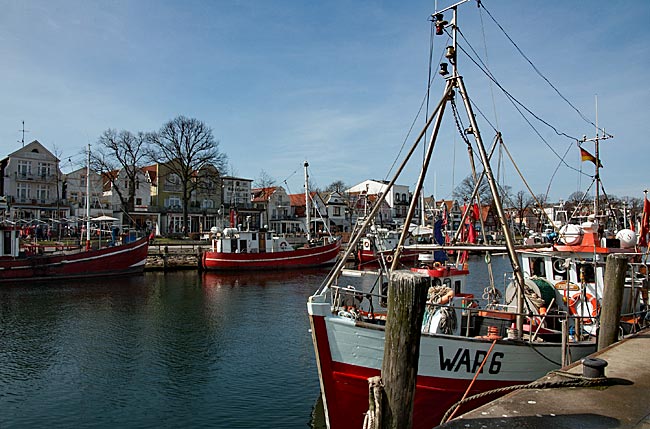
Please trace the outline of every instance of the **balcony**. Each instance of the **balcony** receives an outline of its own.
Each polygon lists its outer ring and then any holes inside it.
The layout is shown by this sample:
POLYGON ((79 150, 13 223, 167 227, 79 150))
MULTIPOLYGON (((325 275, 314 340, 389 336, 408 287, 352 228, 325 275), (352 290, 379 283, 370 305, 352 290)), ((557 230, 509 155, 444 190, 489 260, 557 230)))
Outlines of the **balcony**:
POLYGON ((27 173, 18 172, 14 172, 14 177, 16 181, 23 182, 34 182, 51 183, 57 181, 57 177, 55 174, 27 173))

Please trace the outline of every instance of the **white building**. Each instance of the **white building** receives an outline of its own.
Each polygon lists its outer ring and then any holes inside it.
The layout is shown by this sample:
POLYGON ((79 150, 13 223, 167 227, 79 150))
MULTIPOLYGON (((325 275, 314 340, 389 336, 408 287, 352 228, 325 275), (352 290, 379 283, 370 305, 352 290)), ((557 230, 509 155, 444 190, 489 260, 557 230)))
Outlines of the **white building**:
POLYGON ((59 166, 59 159, 48 150, 39 141, 35 140, 10 154, 0 161, 0 171, 2 175, 2 188, 0 194, 6 198, 8 207, 8 218, 14 221, 33 222, 41 221, 45 222, 51 219, 60 219, 69 217, 69 208, 63 203, 63 183, 62 176, 59 166))
MULTIPOLYGON (((406 216, 411 199, 411 195, 408 186, 395 184, 389 190, 388 187, 389 182, 385 181, 366 180, 348 189, 346 192, 349 196, 351 205, 355 209, 353 214, 355 218, 362 217, 367 213, 369 213, 373 204, 380 196, 385 194, 385 207, 381 208, 379 214, 382 222, 393 222, 398 224, 402 223, 406 216)), ((419 210, 416 210, 415 217, 419 216, 419 210)))
POLYGON ((89 201, 90 205, 90 214, 91 218, 106 214, 112 214, 109 208, 107 200, 103 196, 103 185, 101 175, 91 170, 89 186, 87 186, 87 178, 88 174, 86 166, 64 175, 65 189, 65 197, 71 209, 71 215, 83 219, 86 215, 86 206, 87 192, 89 191, 90 197, 89 201))

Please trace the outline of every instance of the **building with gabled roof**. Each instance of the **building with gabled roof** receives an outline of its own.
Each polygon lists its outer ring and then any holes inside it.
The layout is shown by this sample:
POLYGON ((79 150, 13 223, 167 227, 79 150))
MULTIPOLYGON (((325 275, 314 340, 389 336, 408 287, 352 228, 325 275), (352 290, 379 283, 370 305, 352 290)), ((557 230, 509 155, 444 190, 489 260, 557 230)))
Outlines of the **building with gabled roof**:
POLYGON ((45 222, 51 219, 64 219, 70 216, 69 208, 63 199, 63 176, 59 167, 59 159, 36 139, 23 147, 11 153, 0 161, 0 172, 2 176, 0 183, 0 194, 6 197, 9 212, 6 217, 13 221, 30 222, 45 222))
MULTIPOLYGON (((411 199, 411 195, 408 186, 395 184, 388 190, 389 181, 366 180, 346 190, 346 193, 350 200, 350 207, 354 208, 352 216, 354 223, 358 218, 362 218, 370 212, 372 205, 381 195, 386 194, 384 201, 378 215, 382 223, 393 224, 402 224, 407 214, 411 199)), ((415 219, 420 217, 419 202, 415 212, 415 219)))
POLYGON ((291 200, 284 187, 275 186, 271 187, 259 188, 252 189, 252 204, 260 210, 260 224, 262 227, 280 234, 300 234, 304 233, 304 225, 302 221, 296 218, 292 211, 291 200))

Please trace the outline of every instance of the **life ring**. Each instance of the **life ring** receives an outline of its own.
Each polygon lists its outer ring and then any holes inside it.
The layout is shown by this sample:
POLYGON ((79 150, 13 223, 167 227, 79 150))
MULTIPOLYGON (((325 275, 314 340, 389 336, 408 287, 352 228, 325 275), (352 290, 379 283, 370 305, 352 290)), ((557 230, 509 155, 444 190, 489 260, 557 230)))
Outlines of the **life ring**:
POLYGON ((441 266, 442 266, 440 262, 436 261, 435 263, 434 261, 434 268, 439 269, 437 268, 441 268, 441 266))
POLYGON ((389 263, 391 263, 393 260, 393 256, 391 255, 387 255, 386 257, 386 261, 389 263))
POLYGON ((285 249, 287 245, 286 242, 281 242, 280 245, 281 248, 284 249, 285 249))
MULTIPOLYGON (((586 302, 584 305, 586 305, 588 314, 592 317, 583 317, 583 324, 589 324, 593 323, 593 318, 597 317, 600 310, 600 306, 596 298, 589 293, 585 293, 584 295, 586 302)), ((577 316, 584 316, 582 305, 582 293, 579 292, 572 295, 568 302, 569 310, 570 314, 577 316)))
POLYGON ((365 250, 369 250, 370 249, 370 245, 369 241, 364 241, 363 246, 363 247, 365 250))

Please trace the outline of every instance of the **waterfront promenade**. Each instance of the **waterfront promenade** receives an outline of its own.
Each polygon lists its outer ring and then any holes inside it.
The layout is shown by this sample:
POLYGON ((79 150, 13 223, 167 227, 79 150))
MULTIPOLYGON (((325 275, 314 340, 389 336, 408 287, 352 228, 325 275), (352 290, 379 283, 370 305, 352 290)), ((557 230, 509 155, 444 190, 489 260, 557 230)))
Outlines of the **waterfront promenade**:
MULTIPOLYGON (((643 429, 650 428, 650 366, 647 361, 650 354, 650 328, 598 352, 591 356, 606 360, 605 376, 612 381, 607 387, 570 387, 543 389, 518 390, 465 414, 461 417, 439 427, 458 429, 477 428, 475 429, 510 428, 543 429, 550 428, 580 428, 587 429, 616 428, 643 429)), ((583 371, 582 362, 577 362, 563 370, 579 376, 583 371)), ((566 376, 551 374, 542 381, 558 382, 567 379, 566 376)))

